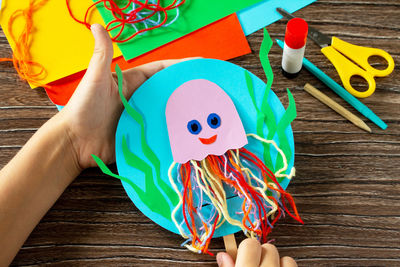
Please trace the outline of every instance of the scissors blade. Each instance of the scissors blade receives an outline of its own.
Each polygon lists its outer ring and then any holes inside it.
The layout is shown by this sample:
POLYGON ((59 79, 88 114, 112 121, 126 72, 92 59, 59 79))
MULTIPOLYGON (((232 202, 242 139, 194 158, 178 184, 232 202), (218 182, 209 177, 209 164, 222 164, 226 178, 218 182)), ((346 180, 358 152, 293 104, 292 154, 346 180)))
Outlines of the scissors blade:
MULTIPOLYGON (((308 37, 318 44, 321 48, 331 45, 331 37, 328 36, 322 33, 316 29, 310 26, 309 25, 308 36, 308 37)), ((295 16, 282 8, 278 8, 276 9, 284 18, 289 19, 295 18, 295 16)))
POLYGON ((312 27, 309 27, 308 36, 311 39, 316 43, 322 48, 326 47, 331 45, 331 42, 332 38, 322 33, 316 29, 312 27))
POLYGON ((289 19, 295 18, 296 17, 282 8, 279 7, 275 9, 284 17, 284 18, 289 19))

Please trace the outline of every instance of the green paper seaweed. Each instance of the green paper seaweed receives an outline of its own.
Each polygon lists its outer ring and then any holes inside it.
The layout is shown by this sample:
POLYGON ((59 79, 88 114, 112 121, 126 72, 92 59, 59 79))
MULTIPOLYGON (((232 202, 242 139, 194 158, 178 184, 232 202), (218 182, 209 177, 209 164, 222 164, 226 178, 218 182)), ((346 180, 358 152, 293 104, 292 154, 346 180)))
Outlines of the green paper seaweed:
MULTIPOLYGON (((279 141, 279 145, 286 157, 289 164, 292 156, 292 151, 285 132, 287 128, 297 115, 295 102, 293 96, 287 88, 289 104, 284 114, 277 124, 276 119, 272 109, 268 102, 269 95, 273 81, 273 73, 268 55, 273 43, 266 29, 264 27, 264 38, 261 45, 259 54, 261 63, 267 78, 267 82, 266 89, 263 96, 261 107, 259 108, 256 102, 253 83, 250 74, 245 70, 245 77, 248 90, 250 96, 253 104, 257 112, 257 134, 262 137, 271 140, 277 135, 279 141), (265 137, 264 130, 264 126, 268 129, 268 133, 265 137)), ((263 156, 265 164, 270 167, 275 171, 283 167, 282 157, 278 154, 276 161, 272 162, 270 151, 270 145, 264 143, 264 151, 263 156)))
POLYGON ((158 158, 152 150, 147 143, 145 129, 145 124, 143 118, 140 113, 135 110, 128 102, 124 96, 122 92, 123 76, 120 67, 116 64, 116 71, 118 78, 119 91, 120 97, 125 108, 127 112, 141 127, 141 144, 142 150, 147 159, 151 162, 156 172, 156 178, 158 183, 163 191, 164 191, 171 201, 171 203, 174 207, 179 201, 178 197, 172 188, 161 179, 160 166, 160 162, 158 158))
MULTIPOLYGON (((128 183, 135 191, 140 199, 143 201, 152 197, 158 197, 152 189, 155 188, 154 182, 152 182, 152 179, 146 179, 146 185, 145 192, 129 179, 118 175, 113 173, 106 165, 102 160, 95 155, 92 155, 96 163, 103 173, 112 177, 119 179, 124 182, 128 183)), ((152 171, 150 166, 145 162, 132 153, 129 157, 127 160, 130 165, 145 173, 146 178, 150 175, 152 177, 152 171)), ((164 218, 169 219, 171 214, 169 212, 171 212, 165 208, 170 206, 168 204, 162 196, 159 202, 149 202, 149 207, 152 211, 157 213, 164 217, 164 218)), ((123 148, 124 154, 131 151, 123 148)), ((122 141, 126 143, 125 139, 122 141)))
POLYGON ((111 176, 129 184, 133 189, 141 200, 143 202, 148 203, 148 208, 158 214, 169 220, 171 216, 171 206, 176 206, 179 201, 177 194, 173 190, 172 188, 161 179, 160 166, 160 162, 158 158, 146 142, 145 125, 143 118, 140 113, 131 106, 123 95, 122 91, 123 85, 123 75, 120 67, 116 64, 116 71, 118 79, 118 85, 120 97, 127 112, 141 127, 141 146, 143 153, 147 159, 151 162, 152 166, 132 152, 129 148, 125 136, 122 138, 122 151, 127 164, 140 171, 145 174, 145 190, 143 190, 136 185, 129 179, 112 173, 106 165, 97 156, 93 155, 92 156, 103 173, 111 176), (161 192, 154 181, 153 168, 155 169, 155 175, 156 181, 163 192, 161 192))
MULTIPOLYGON (((273 81, 273 77, 274 79, 272 68, 269 60, 268 55, 273 44, 273 42, 269 35, 267 30, 264 27, 263 32, 264 38, 260 47, 259 57, 260 57, 261 64, 263 68, 267 78, 267 88, 271 88, 273 81)), ((264 104, 267 101, 263 101, 264 104)), ((268 99, 264 99, 262 100, 266 100, 268 99)))
MULTIPOLYGON (((270 91, 270 87, 266 87, 266 90, 264 94, 263 100, 263 104, 261 109, 258 108, 255 97, 253 83, 250 74, 245 70, 245 77, 248 91, 252 100, 254 106, 257 112, 257 134, 261 137, 265 138, 264 131, 264 125, 267 124, 267 128, 271 131, 275 131, 276 126, 275 119, 273 112, 267 102, 268 96, 270 91), (264 105, 265 102, 268 105, 264 105)), ((272 167, 274 165, 271 159, 269 148, 269 144, 263 143, 264 149, 263 158, 264 156, 264 163, 268 166, 272 167)))
MULTIPOLYGON (((279 140, 280 146, 286 157, 288 162, 289 163, 291 159, 292 153, 290 146, 286 137, 286 133, 285 132, 288 126, 290 126, 291 122, 296 118, 297 114, 295 102, 293 96, 289 90, 290 89, 287 89, 289 104, 283 116, 279 122, 277 128, 277 132, 279 140)), ((277 156, 281 159, 279 160, 278 160, 276 168, 279 169, 283 167, 283 163, 280 155, 277 156)))
MULTIPOLYGON (((122 146, 123 154, 127 164, 141 171, 145 174, 145 191, 141 190, 138 186, 132 186, 139 198, 143 201, 148 200, 148 208, 154 212, 159 214, 165 218, 170 220, 171 214, 171 210, 169 205, 165 198, 157 188, 156 184, 154 182, 152 167, 139 157, 130 151, 125 137, 123 137, 122 146)), ((172 196, 176 196, 175 192, 172 196)))

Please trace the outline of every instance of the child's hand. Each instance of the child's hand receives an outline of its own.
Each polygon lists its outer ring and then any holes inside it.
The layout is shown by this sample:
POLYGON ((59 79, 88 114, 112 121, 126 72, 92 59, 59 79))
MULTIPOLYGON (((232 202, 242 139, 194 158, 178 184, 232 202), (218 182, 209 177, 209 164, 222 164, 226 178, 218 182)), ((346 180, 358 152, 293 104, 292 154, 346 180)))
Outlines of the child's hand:
MULTIPOLYGON (((86 74, 65 108, 42 126, 30 139, 18 153, 0 172, 0 265, 8 266, 32 230, 65 189, 82 170, 96 165, 90 154, 98 155, 105 163, 111 163, 115 160, 114 138, 117 124, 123 108, 119 95, 116 79, 111 73, 110 68, 113 55, 113 48, 110 38, 104 28, 99 25, 93 25, 92 30, 95 40, 95 49, 86 74)), ((179 61, 173 60, 167 60, 148 64, 128 70, 124 74, 124 95, 128 99, 140 85, 156 72, 179 61)))
POLYGON ((254 239, 249 238, 245 239, 239 246, 236 262, 235 264, 233 260, 228 254, 224 252, 218 253, 217 258, 218 266, 221 267, 282 267, 296 267, 297 265, 293 258, 289 257, 285 257, 279 258, 279 254, 275 246, 271 244, 265 244, 261 245, 258 241, 254 239))
MULTIPOLYGON (((98 155, 107 165, 115 161, 115 132, 119 118, 123 110, 123 106, 119 96, 116 76, 111 73, 110 68, 113 55, 113 46, 108 34, 101 25, 95 24, 91 29, 95 39, 95 46, 94 53, 89 65, 87 72, 70 100, 63 110, 56 116, 58 120, 62 119, 65 124, 68 135, 74 148, 76 158, 78 166, 82 169, 95 166, 95 163, 90 154, 98 155)), ((128 70, 124 72, 124 96, 129 99, 135 90, 145 81, 155 73, 182 60, 167 60, 150 63, 128 70)))

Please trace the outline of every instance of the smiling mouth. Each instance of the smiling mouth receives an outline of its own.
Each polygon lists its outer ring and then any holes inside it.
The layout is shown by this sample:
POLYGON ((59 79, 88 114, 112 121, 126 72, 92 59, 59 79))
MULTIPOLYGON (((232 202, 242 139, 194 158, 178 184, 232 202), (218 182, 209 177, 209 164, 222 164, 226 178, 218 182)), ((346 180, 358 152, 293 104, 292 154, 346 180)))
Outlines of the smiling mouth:
POLYGON ((215 142, 217 138, 217 135, 215 135, 209 138, 199 138, 199 139, 203 144, 207 145, 211 144, 215 142))

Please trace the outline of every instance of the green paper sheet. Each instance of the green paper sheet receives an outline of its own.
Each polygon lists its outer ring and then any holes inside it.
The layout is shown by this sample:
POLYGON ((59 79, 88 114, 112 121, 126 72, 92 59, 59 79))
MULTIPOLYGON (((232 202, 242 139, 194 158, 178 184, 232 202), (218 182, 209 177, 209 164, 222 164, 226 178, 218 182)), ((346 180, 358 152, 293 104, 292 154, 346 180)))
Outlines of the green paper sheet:
MULTIPOLYGON (((138 36, 127 42, 118 44, 126 61, 129 60, 152 50, 181 37, 201 28, 222 18, 252 5, 263 0, 191 0, 187 0, 179 9, 180 16, 177 20, 167 27, 158 28, 138 36)), ((100 3, 97 7, 101 14, 106 24, 114 19, 113 15, 100 3)), ((121 37, 123 39, 132 35, 135 31, 133 27, 125 27, 124 31, 121 37)), ((120 6, 124 6, 129 2, 126 0, 114 0, 120 6)), ((166 6, 173 2, 170 0, 161 1, 162 6, 166 6)), ((116 29, 111 32, 114 37, 120 30, 116 29)), ((174 16, 173 12, 170 16, 174 16)), ((97 0, 92 1, 97 2, 97 0)))

